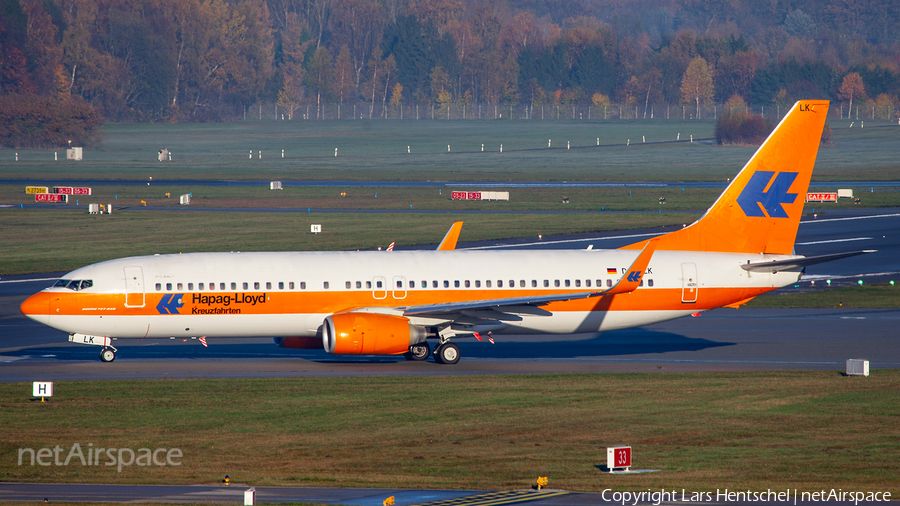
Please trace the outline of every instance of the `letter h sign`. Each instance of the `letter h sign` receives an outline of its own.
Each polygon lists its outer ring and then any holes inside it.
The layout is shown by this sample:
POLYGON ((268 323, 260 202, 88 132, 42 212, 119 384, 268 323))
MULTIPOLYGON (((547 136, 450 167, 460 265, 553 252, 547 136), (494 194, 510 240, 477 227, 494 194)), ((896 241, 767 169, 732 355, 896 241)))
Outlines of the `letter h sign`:
POLYGON ((628 472, 632 464, 632 448, 629 446, 622 446, 618 447, 607 447, 607 466, 608 472, 613 472, 614 469, 623 469, 628 472))

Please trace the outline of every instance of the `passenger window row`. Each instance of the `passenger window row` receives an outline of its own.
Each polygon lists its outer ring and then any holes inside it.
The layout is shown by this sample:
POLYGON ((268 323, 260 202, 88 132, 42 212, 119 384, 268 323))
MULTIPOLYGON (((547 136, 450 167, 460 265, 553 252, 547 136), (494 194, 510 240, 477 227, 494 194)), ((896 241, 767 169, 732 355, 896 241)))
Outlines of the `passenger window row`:
MULTIPOLYGON (((544 279, 540 285, 544 288, 582 288, 603 288, 604 284, 608 289, 613 286, 613 279, 598 279, 554 280, 544 279)), ((485 280, 482 285, 482 280, 452 280, 452 288, 492 288, 517 287, 516 280, 511 279, 505 284, 504 280, 496 280, 496 286, 492 280, 485 280)), ((212 291, 238 290, 238 283, 212 282, 208 284, 201 282, 196 284, 198 292, 206 290, 212 291)), ((76 290, 82 289, 92 286, 92 280, 66 280, 60 279, 53 287, 64 287, 76 290)), ((346 290, 359 289, 373 290, 373 281, 346 281, 344 285, 346 290)), ((396 280, 394 289, 415 289, 417 285, 416 281, 409 280, 405 286, 403 280, 396 280)), ((262 289, 273 290, 273 282, 252 282, 252 290, 258 290, 262 289)), ((431 288, 451 288, 451 280, 431 280, 431 288)), ((165 283, 165 291, 185 291, 185 284, 179 283, 165 283)), ((524 288, 528 287, 539 288, 539 280, 530 280, 530 284, 524 280, 518 280, 518 288, 524 288)), ((297 286, 292 282, 277 282, 277 290, 294 290, 297 286)), ((376 279, 374 286, 376 290, 385 290, 385 281, 376 279)), ((428 281, 422 280, 418 286, 422 289, 426 289, 430 286, 428 281)), ((243 281, 240 285, 242 290, 250 290, 251 284, 243 281)), ((163 283, 155 283, 155 291, 163 291, 163 283)), ((307 282, 303 281, 299 283, 299 290, 306 290, 307 282)), ((193 291, 195 284, 191 282, 186 284, 187 291, 193 291)), ((326 281, 322 283, 324 289, 330 289, 330 283, 326 281)), ((653 280, 647 279, 647 286, 654 287, 653 280)), ((639 286, 645 286, 642 279, 639 286)))
MULTIPOLYGON (((218 285, 214 282, 206 283, 201 282, 196 284, 198 292, 206 290, 213 291, 218 290, 223 291, 228 289, 233 290, 238 290, 238 283, 234 282, 229 283, 219 282, 218 285)), ((179 283, 165 283, 165 291, 173 291, 171 290, 181 291, 185 290, 185 283, 177 282, 179 283)), ((266 290, 273 290, 273 282, 267 282, 263 283, 257 282, 252 282, 252 290, 260 290, 264 286, 266 290)), ((288 290, 295 290, 295 282, 277 282, 276 286, 278 290, 284 290, 286 285, 288 290)), ((251 283, 244 282, 240 284, 242 290, 250 290, 251 283)), ((191 282, 186 283, 187 291, 194 291, 195 284, 191 282)), ((156 291, 163 291, 163 283, 156 283, 155 286, 156 291)), ((306 282, 300 282, 298 287, 302 290, 306 290, 306 282)))

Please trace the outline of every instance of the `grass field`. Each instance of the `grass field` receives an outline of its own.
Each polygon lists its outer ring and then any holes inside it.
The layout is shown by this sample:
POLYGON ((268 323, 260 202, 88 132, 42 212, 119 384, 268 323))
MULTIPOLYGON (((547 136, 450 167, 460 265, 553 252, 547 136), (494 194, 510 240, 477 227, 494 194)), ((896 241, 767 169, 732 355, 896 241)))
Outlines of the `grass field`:
MULTIPOLYGON (((15 178, 48 179, 70 177, 89 179, 319 179, 418 180, 610 180, 724 180, 736 174, 754 152, 755 146, 716 146, 710 141, 690 142, 685 139, 708 139, 713 136, 714 122, 710 120, 651 120, 535 121, 253 121, 205 124, 110 124, 103 126, 104 140, 98 147, 86 150, 83 162, 53 161, 53 150, 0 150, 0 179, 15 178), (173 162, 157 162, 157 151, 166 146, 173 154, 173 162), (679 138, 684 142, 655 144, 679 138)), ((900 136, 900 127, 883 122, 867 122, 867 128, 847 128, 849 121, 832 120, 834 147, 820 150, 814 180, 897 180, 900 172, 893 147, 900 136)))
POLYGON ((533 214, 498 215, 410 214, 388 214, 224 213, 202 212, 187 213, 160 211, 124 212, 100 216, 68 211, 37 211, 0 208, 0 228, 4 238, 0 263, 0 275, 65 271, 103 260, 145 254, 214 251, 309 251, 371 249, 387 246, 393 240, 398 247, 422 244, 438 244, 452 223, 458 219, 465 220, 461 240, 473 241, 544 235, 633 228, 639 218, 641 226, 681 225, 694 220, 699 214, 682 213, 642 214, 637 218, 630 214, 573 214, 555 215, 533 214), (323 234, 309 234, 310 224, 322 224, 323 234))
POLYGON ((217 482, 227 473, 234 482, 262 485, 492 489, 526 488, 538 476, 549 476, 551 487, 579 491, 666 489, 708 490, 825 489, 900 491, 900 440, 898 433, 900 370, 877 370, 868 378, 847 378, 836 372, 808 372, 479 376, 107 381, 57 381, 50 403, 30 402, 31 384, 0 384, 5 429, 0 436, 0 473, 9 481, 191 484, 217 482), (179 448, 184 454, 181 467, 124 467, 121 473, 108 466, 34 466, 17 464, 18 448, 70 447, 75 443, 96 448, 179 448), (623 443, 634 446, 636 468, 661 470, 657 473, 626 476, 603 474, 598 467, 605 464, 605 447, 623 443))
POLYGON ((895 308, 900 307, 900 285, 878 284, 874 285, 855 286, 836 288, 830 288, 819 291, 807 292, 791 292, 787 290, 780 290, 755 298, 744 307, 751 308, 835 308, 839 307, 856 308, 895 308))

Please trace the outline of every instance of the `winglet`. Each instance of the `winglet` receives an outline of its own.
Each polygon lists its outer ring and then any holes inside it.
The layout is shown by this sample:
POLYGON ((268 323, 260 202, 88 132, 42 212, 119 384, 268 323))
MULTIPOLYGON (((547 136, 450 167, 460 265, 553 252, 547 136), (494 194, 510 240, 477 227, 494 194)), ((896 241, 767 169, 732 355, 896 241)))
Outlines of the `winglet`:
POLYGON ((463 222, 459 221, 453 224, 437 248, 438 251, 450 251, 455 250, 463 222))
POLYGON ((659 238, 653 238, 647 242, 642 251, 627 270, 627 275, 620 279, 618 283, 607 291, 602 292, 602 295, 613 295, 631 292, 638 288, 642 282, 642 278, 648 266, 652 256, 655 251, 659 238))

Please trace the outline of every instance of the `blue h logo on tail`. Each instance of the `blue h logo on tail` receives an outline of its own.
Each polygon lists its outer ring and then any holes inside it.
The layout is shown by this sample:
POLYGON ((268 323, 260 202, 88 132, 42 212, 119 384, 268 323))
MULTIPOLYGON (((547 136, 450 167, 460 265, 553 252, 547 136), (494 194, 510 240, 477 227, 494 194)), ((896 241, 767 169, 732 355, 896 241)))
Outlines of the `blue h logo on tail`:
POLYGON ((747 217, 755 217, 789 218, 781 204, 791 204, 796 200, 798 193, 787 193, 798 174, 795 172, 780 172, 772 179, 776 173, 771 171, 756 171, 736 200, 747 217), (759 209, 761 204, 764 209, 759 209))

